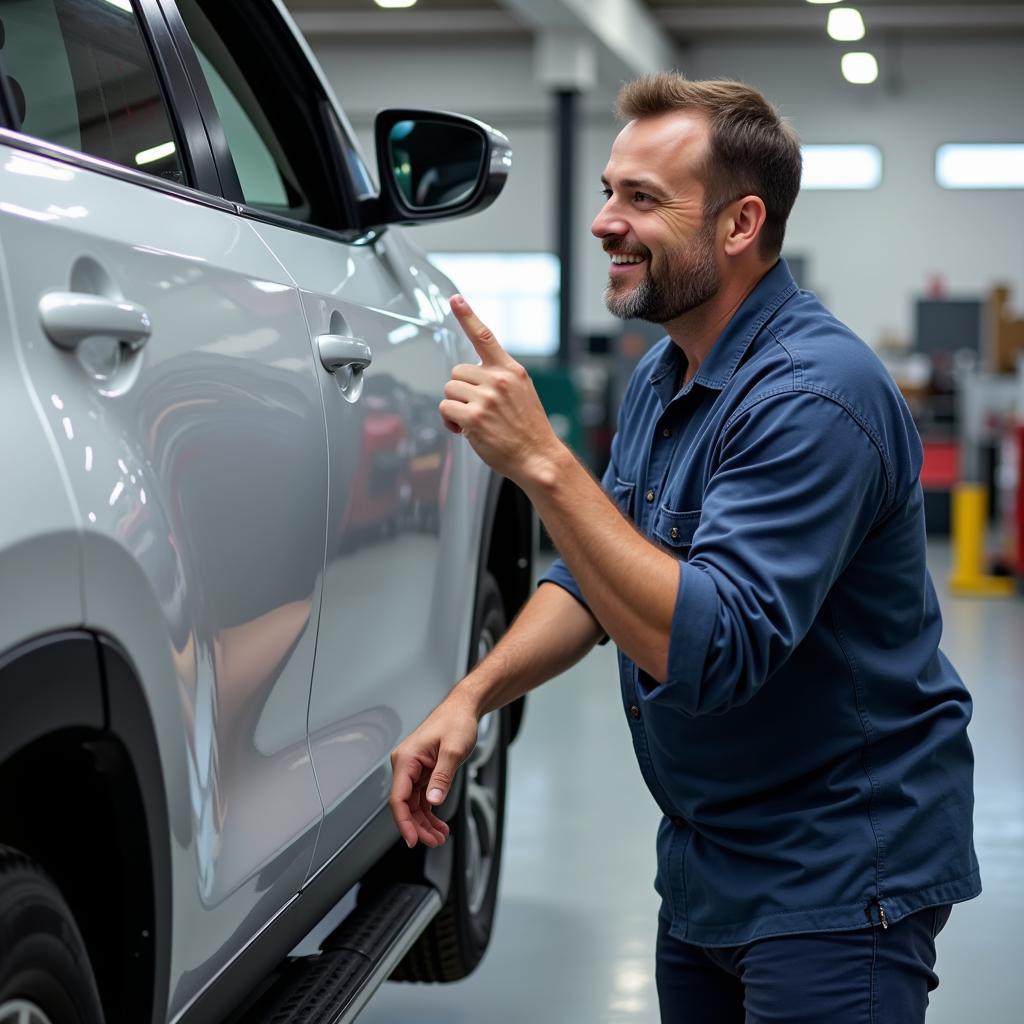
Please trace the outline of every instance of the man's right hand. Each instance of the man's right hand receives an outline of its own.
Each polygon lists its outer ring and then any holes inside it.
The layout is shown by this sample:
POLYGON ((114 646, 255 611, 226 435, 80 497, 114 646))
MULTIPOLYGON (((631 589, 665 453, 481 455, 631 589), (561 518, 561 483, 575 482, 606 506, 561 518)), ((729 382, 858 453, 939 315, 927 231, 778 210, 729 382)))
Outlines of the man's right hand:
POLYGON ((411 849, 419 840, 429 847, 438 847, 448 837, 449 827, 434 812, 433 808, 442 803, 449 793, 457 768, 470 756, 477 742, 478 718, 467 702, 452 694, 406 739, 391 754, 393 778, 389 803, 394 820, 403 839, 411 849))

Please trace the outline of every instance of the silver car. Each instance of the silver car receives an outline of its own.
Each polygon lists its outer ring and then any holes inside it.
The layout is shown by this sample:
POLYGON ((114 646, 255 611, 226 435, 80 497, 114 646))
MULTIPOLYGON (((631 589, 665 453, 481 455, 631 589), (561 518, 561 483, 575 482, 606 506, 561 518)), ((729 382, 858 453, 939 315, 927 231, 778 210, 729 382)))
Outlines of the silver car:
POLYGON ((474 969, 491 934, 501 853, 506 753, 522 708, 485 719, 476 751, 444 808, 455 841, 428 852, 399 845, 387 806, 391 751, 495 640, 530 590, 536 523, 522 493, 490 472, 436 414, 452 365, 475 357, 446 304, 452 288, 395 225, 469 214, 494 201, 512 163, 507 139, 484 124, 448 113, 387 110, 377 117, 378 189, 329 86, 279 0, 0 0, 0 918, 0 1024, 351 1020, 384 977, 450 981, 474 969), (324 919, 312 956, 288 956, 324 919))

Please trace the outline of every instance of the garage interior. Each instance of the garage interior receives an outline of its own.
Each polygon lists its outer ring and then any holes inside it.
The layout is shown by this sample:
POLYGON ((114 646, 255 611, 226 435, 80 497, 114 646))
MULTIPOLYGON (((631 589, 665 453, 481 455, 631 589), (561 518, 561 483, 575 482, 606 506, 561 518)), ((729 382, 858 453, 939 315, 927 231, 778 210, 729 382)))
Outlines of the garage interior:
MULTIPOLYGON (((632 364, 660 332, 648 325, 615 323, 603 306, 604 258, 588 227, 599 206, 599 178, 616 126, 610 112, 619 82, 644 72, 675 66, 692 78, 733 77, 764 90, 825 164, 812 183, 805 149, 805 185, 789 223, 784 253, 800 284, 814 291, 880 353, 910 403, 924 441, 930 565, 946 620, 943 648, 974 694, 972 736, 976 759, 976 841, 985 890, 981 898, 958 907, 938 940, 940 987, 932 996, 930 1022, 1018 1021, 1022 989, 1014 937, 1024 902, 1024 617, 1024 500, 1021 496, 1024 405, 1024 145, 1019 104, 1024 87, 1024 3, 858 0, 864 38, 842 42, 826 33, 830 4, 790 0, 645 0, 589 5, 580 0, 420 0, 408 9, 384 10, 367 0, 288 0, 368 153, 373 114, 382 107, 412 105, 467 112, 504 131, 514 147, 514 169, 502 199, 481 217, 418 228, 412 236, 472 299, 505 344, 529 365, 553 422, 598 473, 607 455, 610 419, 632 364), (878 77, 860 84, 844 78, 842 58, 853 51, 874 56, 878 77), (861 146, 841 164, 864 177, 830 180, 829 146, 861 146), (1002 144, 1007 153, 945 147, 1002 144)), ((463 983, 434 987, 386 984, 360 1018, 368 1024, 538 1021, 622 1024, 656 1019, 653 956, 658 898, 652 888, 657 811, 640 778, 619 710, 614 652, 606 647, 530 698, 523 734, 512 752, 506 844, 496 932, 482 968, 463 983)))

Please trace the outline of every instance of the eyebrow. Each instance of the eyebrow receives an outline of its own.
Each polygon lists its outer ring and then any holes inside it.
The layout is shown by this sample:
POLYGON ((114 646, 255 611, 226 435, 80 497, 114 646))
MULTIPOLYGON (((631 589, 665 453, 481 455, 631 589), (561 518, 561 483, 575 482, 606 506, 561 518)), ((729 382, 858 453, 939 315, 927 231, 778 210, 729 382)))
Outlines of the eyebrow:
MULTIPOLYGON (((649 179, 635 178, 621 179, 620 187, 630 189, 635 189, 655 193, 661 196, 665 194, 664 189, 653 181, 649 179)), ((602 174, 601 183, 606 187, 610 187, 610 183, 606 177, 602 174)))

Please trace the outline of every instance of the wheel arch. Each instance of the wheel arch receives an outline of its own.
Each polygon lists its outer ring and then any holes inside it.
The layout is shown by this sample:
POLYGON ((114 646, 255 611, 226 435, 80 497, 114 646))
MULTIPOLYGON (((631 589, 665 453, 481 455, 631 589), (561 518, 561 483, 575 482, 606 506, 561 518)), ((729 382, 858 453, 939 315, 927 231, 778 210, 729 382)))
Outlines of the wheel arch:
MULTIPOLYGON (((501 594, 507 622, 511 623, 532 592, 534 571, 539 543, 539 524, 532 505, 524 492, 507 478, 491 475, 481 541, 481 556, 478 564, 495 578, 501 594)), ((515 739, 521 726, 526 700, 522 696, 511 705, 511 738, 515 739)), ((475 658, 475 652, 469 652, 470 664, 475 658)))
POLYGON ((125 654, 111 640, 79 629, 38 637, 0 655, 0 699, 6 711, 0 729, 0 840, 32 857, 53 878, 76 919, 89 953, 108 1024, 163 1023, 167 1001, 171 922, 170 840, 165 792, 153 725, 139 681, 125 654))

